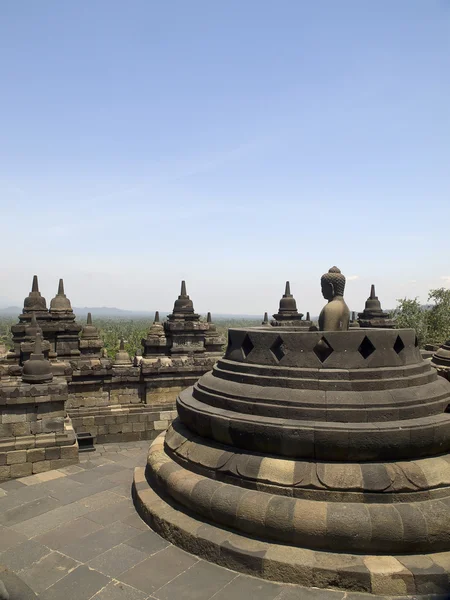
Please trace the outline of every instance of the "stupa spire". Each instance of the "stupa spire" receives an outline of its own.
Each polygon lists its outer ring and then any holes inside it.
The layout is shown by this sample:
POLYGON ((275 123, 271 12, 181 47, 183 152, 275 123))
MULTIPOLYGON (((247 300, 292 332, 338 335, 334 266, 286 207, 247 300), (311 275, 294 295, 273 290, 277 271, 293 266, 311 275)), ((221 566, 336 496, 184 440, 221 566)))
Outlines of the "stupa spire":
POLYGON ((88 312, 87 317, 87 325, 92 325, 92 317, 91 312, 88 312))
POLYGON ((182 279, 181 286, 181 291, 180 295, 183 296, 187 296, 186 287, 185 281, 183 280, 182 279))
POLYGON ((286 281, 285 288, 285 292, 284 296, 287 297, 291 296, 290 287, 290 282, 288 281, 286 281))
POLYGON ((39 293, 38 279, 37 275, 34 275, 33 278, 32 286, 32 290, 31 291, 35 293, 39 293))
POLYGON ((211 312, 208 312, 207 315, 207 323, 211 323, 212 321, 211 312))
POLYGON ((156 311, 155 314, 154 319, 154 323, 158 323, 160 322, 159 311, 156 311))
POLYGON ((63 280, 61 277, 59 280, 58 291, 58 295, 65 295, 64 290, 64 285, 63 280))
POLYGON ((268 314, 266 311, 264 314, 262 325, 264 326, 268 326, 270 325, 269 323, 268 314))
POLYGON ((373 283, 371 286, 370 297, 370 299, 376 299, 375 289, 375 285, 373 283))

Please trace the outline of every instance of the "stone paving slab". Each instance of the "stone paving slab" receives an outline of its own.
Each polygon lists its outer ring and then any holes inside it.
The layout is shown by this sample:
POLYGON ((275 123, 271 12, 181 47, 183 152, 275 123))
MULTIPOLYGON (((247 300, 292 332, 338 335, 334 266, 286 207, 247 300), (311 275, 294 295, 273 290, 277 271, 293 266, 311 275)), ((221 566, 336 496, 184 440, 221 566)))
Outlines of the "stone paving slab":
POLYGON ((145 465, 149 441, 97 446, 97 452, 81 455, 79 464, 42 474, 2 483, 0 490, 0 565, 8 566, 43 600, 252 600, 344 600, 377 600, 371 595, 302 588, 294 585, 285 585, 255 578, 206 562, 173 546, 150 529, 136 513, 130 496, 134 467, 145 465))

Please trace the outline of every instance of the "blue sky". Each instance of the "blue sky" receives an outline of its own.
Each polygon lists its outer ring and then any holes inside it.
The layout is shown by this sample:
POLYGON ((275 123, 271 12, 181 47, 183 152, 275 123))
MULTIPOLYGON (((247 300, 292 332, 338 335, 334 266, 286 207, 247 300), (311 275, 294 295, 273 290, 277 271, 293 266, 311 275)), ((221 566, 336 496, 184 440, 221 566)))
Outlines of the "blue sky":
POLYGON ((378 0, 374 2, 322 0, 244 0, 91 1, 3 0, 0 4, 0 194, 3 258, 0 269, 0 303, 22 302, 37 272, 43 293, 50 301, 62 276, 73 305, 105 305, 131 309, 170 310, 183 277, 198 311, 249 313, 275 312, 287 278, 301 310, 316 314, 322 305, 319 276, 335 263, 349 278, 346 294, 350 309, 361 309, 373 282, 384 307, 394 307, 396 298, 418 296, 425 302, 429 288, 450 285, 450 3, 446 0, 378 0))

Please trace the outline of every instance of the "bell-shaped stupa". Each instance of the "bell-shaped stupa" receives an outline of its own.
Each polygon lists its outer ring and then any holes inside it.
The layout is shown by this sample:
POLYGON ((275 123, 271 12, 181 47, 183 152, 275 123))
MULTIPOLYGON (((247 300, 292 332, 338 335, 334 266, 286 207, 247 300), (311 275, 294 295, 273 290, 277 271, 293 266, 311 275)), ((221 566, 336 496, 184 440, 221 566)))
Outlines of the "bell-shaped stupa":
POLYGON ((123 337, 121 338, 120 341, 119 349, 115 356, 115 359, 113 363, 113 367, 129 367, 132 365, 132 361, 128 353, 125 349, 125 345, 123 337))
MULTIPOLYGON (((321 331, 267 327, 229 329, 226 354, 195 385, 182 391, 177 398, 177 417, 169 428, 152 443, 146 464, 135 470, 134 489, 135 504, 146 522, 171 542, 206 559, 257 576, 313 588, 333 588, 336 598, 358 598, 361 592, 389 598, 445 598, 450 591, 450 383, 438 375, 428 362, 422 359, 414 329, 348 328, 349 311, 343 299, 345 279, 339 270, 331 270, 322 279, 322 290, 329 303, 321 316, 321 331)), ((294 597, 322 597, 317 589, 294 597)))
POLYGON ((304 328, 309 328, 313 324, 309 321, 303 320, 303 314, 298 312, 296 301, 290 290, 290 282, 287 280, 285 287, 285 292, 280 300, 278 313, 274 314, 271 324, 273 326, 297 327, 304 328))
POLYGON ((98 329, 93 324, 91 312, 88 312, 86 325, 82 329, 80 337, 79 344, 82 359, 102 358, 103 341, 100 336, 98 329))
POLYGON ((64 292, 64 286, 63 279, 60 279, 59 282, 57 295, 51 300, 50 307, 50 312, 54 315, 58 314, 60 316, 71 320, 75 319, 75 315, 74 315, 70 300, 69 300, 64 292))
POLYGON ((45 357, 42 351, 42 333, 37 333, 35 338, 34 349, 29 359, 24 363, 22 373, 22 380, 26 383, 45 383, 50 381, 53 379, 53 375, 50 362, 45 357))
POLYGON ((39 319, 43 314, 48 316, 48 312, 45 298, 41 294, 39 290, 38 279, 37 275, 34 275, 33 278, 32 287, 31 291, 24 301, 23 313, 24 315, 33 313, 34 312, 39 319))
POLYGON ((389 313, 382 310, 380 301, 379 300, 375 293, 375 285, 372 284, 369 298, 366 301, 364 311, 358 314, 358 320, 360 327, 369 328, 395 328, 395 321, 391 319, 389 313))

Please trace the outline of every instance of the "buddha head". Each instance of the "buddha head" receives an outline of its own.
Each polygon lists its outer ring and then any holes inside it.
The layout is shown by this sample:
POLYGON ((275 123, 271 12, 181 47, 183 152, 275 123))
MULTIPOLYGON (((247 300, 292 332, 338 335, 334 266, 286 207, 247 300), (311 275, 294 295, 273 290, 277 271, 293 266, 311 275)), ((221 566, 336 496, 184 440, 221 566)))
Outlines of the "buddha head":
POLYGON ((321 276, 321 285, 323 297, 327 300, 331 300, 337 296, 343 296, 346 282, 345 276, 341 273, 340 269, 334 266, 328 270, 328 272, 321 276))

